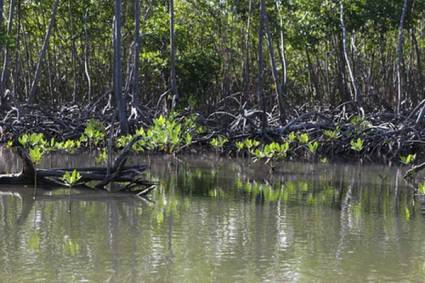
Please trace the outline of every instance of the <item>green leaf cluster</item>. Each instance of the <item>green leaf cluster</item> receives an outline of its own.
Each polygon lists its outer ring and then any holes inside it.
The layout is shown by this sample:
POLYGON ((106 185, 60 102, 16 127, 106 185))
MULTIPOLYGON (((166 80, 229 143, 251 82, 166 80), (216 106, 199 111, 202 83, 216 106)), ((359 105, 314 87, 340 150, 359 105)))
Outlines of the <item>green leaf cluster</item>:
POLYGON ((220 149, 220 150, 223 149, 224 145, 228 142, 228 139, 226 137, 222 136, 217 136, 219 137, 214 138, 210 141, 210 145, 217 150, 220 149))
POLYGON ((405 156, 400 156, 400 160, 404 165, 408 165, 412 163, 415 159, 416 158, 416 154, 409 154, 405 156))
POLYGON ((105 137, 104 126, 101 122, 95 119, 89 119, 86 124, 86 128, 85 128, 83 136, 79 139, 82 141, 86 141, 86 137, 88 140, 89 144, 91 144, 98 145, 104 138, 105 137))
POLYGON ((350 141, 351 149, 357 152, 359 152, 363 150, 364 148, 364 143, 362 139, 360 138, 355 139, 357 140, 352 140, 350 141))
POLYGON ((32 133, 30 134, 22 134, 22 135, 18 137, 18 141, 22 147, 27 148, 41 147, 45 148, 47 144, 46 140, 43 134, 41 133, 32 133))
POLYGON ((334 130, 324 130, 323 132, 323 136, 324 136, 326 140, 332 141, 337 139, 340 134, 340 132, 338 128, 334 130))
POLYGON ((274 142, 264 146, 262 149, 259 148, 254 151, 254 156, 256 160, 265 159, 269 160, 272 159, 282 159, 286 157, 290 146, 289 142, 279 143, 274 142))
POLYGON ((80 173, 76 170, 71 171, 73 172, 66 171, 62 177, 62 181, 69 187, 73 187, 74 186, 80 181, 82 177, 80 173))
POLYGON ((316 153, 319 147, 319 142, 317 141, 313 141, 315 142, 311 142, 307 144, 308 149, 311 153, 315 154, 313 153, 316 153))
POLYGON ((256 148, 260 145, 260 142, 256 140, 252 139, 244 139, 246 140, 238 141, 235 144, 235 145, 238 151, 240 151, 244 149, 248 150, 250 152, 256 148))
POLYGON ((302 133, 298 136, 298 140, 300 144, 306 144, 308 143, 310 138, 308 134, 306 133, 302 133))

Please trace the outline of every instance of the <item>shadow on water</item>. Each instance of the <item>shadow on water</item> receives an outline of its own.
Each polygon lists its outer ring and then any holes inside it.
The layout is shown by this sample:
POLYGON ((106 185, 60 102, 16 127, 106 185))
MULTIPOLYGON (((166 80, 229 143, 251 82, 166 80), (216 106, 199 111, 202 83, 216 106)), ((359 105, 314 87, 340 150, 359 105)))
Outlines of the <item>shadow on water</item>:
MULTIPOLYGON (((1 187, 0 192, 0 277, 9 282, 21 282, 35 279, 49 281, 94 281, 98 282, 185 281, 255 282, 260 281, 338 281, 350 278, 354 281, 381 280, 406 280, 415 281, 425 276, 425 249, 422 243, 425 227, 421 212, 421 205, 407 186, 403 183, 400 170, 381 166, 369 166, 289 163, 282 164, 278 173, 271 175, 267 167, 260 164, 249 164, 244 160, 233 160, 205 157, 175 159, 168 157, 133 157, 132 163, 148 162, 152 165, 147 178, 159 182, 158 188, 152 194, 153 203, 144 203, 133 197, 85 192, 72 194, 72 212, 68 214, 69 197, 66 190, 41 191, 37 201, 33 201, 31 188, 15 187, 1 187)), ((93 159, 83 156, 55 156, 47 158, 42 166, 64 167, 68 164, 90 166, 93 159)), ((17 171, 19 164, 1 161, 0 165, 5 172, 17 171)))

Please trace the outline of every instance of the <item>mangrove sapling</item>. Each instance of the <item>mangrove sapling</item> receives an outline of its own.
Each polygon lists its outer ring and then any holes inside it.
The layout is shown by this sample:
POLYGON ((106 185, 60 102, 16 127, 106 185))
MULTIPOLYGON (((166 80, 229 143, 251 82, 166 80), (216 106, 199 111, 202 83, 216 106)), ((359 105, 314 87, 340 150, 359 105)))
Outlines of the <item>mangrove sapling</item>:
POLYGON ((355 115, 356 116, 351 117, 350 122, 354 127, 356 130, 356 132, 360 132, 366 129, 371 127, 371 123, 363 117, 355 115))
MULTIPOLYGON (((42 148, 40 147, 34 147, 36 148, 31 148, 29 151, 29 156, 31 160, 35 166, 39 164, 41 162, 44 152, 42 148)), ((35 201, 36 198, 37 190, 37 170, 34 170, 34 193, 33 197, 35 201)))
POLYGON ((62 180, 67 187, 71 188, 76 185, 78 184, 82 177, 80 173, 75 168, 72 172, 66 171, 62 177, 62 180))
POLYGON ((85 130, 83 135, 87 137, 90 151, 91 152, 92 145, 93 145, 97 146, 104 138, 105 137, 104 128, 103 124, 101 122, 94 119, 89 119, 87 122, 85 130))
POLYGON ((420 193, 421 195, 425 195, 425 183, 423 182, 418 184, 418 189, 417 187, 418 193, 420 193))
POLYGON ((18 137, 18 142, 25 148, 29 148, 38 146, 42 147, 46 147, 47 142, 46 141, 43 134, 41 133, 33 133, 29 134, 22 134, 22 135, 18 137))
POLYGON ((53 151, 57 149, 57 143, 55 138, 53 136, 53 139, 52 137, 48 143, 48 147, 47 150, 49 151, 53 151))
POLYGON ((178 123, 171 114, 168 119, 161 115, 153 121, 153 125, 147 130, 145 136, 146 144, 147 148, 152 150, 157 149, 161 151, 169 154, 173 153, 179 149, 184 140, 182 128, 182 124, 178 123))
POLYGON ((324 136, 326 140, 330 141, 334 141, 335 140, 339 137, 340 133, 339 128, 334 129, 336 130, 324 130, 323 132, 323 136, 324 136))
POLYGON ((133 138, 133 136, 131 135, 122 135, 124 136, 120 136, 116 139, 115 146, 118 149, 123 149, 133 138))
POLYGON ((238 152, 239 152, 244 149, 245 145, 244 142, 240 141, 236 141, 238 142, 235 142, 235 146, 238 152))
POLYGON ((252 139, 245 139, 244 142, 244 146, 247 150, 247 151, 250 156, 254 156, 255 154, 255 150, 259 147, 261 143, 259 141, 252 139))
MULTIPOLYGON (((360 138, 355 139, 357 140, 352 140, 350 141, 351 149, 355 151, 357 153, 355 154, 360 154, 360 153, 364 148, 364 143, 362 139, 360 138)), ((360 161, 362 164, 362 160, 360 157, 360 161)))
POLYGON ((291 132, 288 136, 287 138, 288 142, 292 143, 296 141, 297 137, 295 133, 296 132, 291 132))
POLYGON ((357 152, 361 152, 364 148, 364 143, 362 139, 360 138, 355 139, 357 140, 352 140, 350 141, 351 149, 357 152))
POLYGON ((256 140, 252 139, 245 139, 244 142, 245 146, 248 150, 252 150, 256 148, 260 145, 260 142, 256 140))
POLYGON ((315 142, 311 142, 307 144, 308 149, 310 153, 314 155, 317 151, 319 147, 319 142, 317 141, 313 141, 315 142))
POLYGON ((6 148, 10 149, 13 148, 13 143, 14 145, 13 140, 9 140, 8 142, 7 140, 6 147, 6 148))
POLYGON ((303 133, 298 136, 298 140, 300 144, 306 144, 308 143, 310 138, 308 134, 307 133, 303 133))
POLYGON ((185 137, 184 141, 186 146, 188 146, 192 144, 193 139, 192 134, 191 135, 188 131, 185 136, 185 137))
POLYGON ((330 142, 331 148, 331 153, 333 156, 334 150, 334 146, 335 142, 341 135, 340 131, 340 127, 338 125, 335 130, 324 130, 323 132, 323 136, 326 141, 330 142))
POLYGON ((414 162, 415 158, 416 158, 416 154, 409 154, 405 156, 400 156, 400 162, 405 165, 409 165, 414 162))
POLYGON ((81 140, 66 140, 62 142, 57 142, 55 143, 55 147, 57 150, 61 150, 65 152, 70 154, 74 154, 78 148, 79 150, 81 146, 81 140))
POLYGON ((78 184, 78 183, 82 178, 81 174, 76 170, 74 169, 71 173, 68 171, 65 172, 61 179, 64 183, 69 189, 69 207, 68 212, 71 212, 71 202, 70 197, 71 199, 71 193, 72 187, 78 184))
POLYGON ((243 141, 237 141, 235 144, 236 149, 237 153, 237 157, 241 151, 245 148, 245 145, 243 141))
POLYGON ((103 164, 107 161, 108 157, 108 153, 106 149, 104 148, 102 148, 99 152, 95 160, 96 164, 103 164))
MULTIPOLYGON (((23 148, 29 149, 28 156, 32 162, 34 166, 38 165, 41 162, 47 143, 42 133, 32 133, 30 134, 24 134, 18 137, 18 141, 23 148)), ((33 198, 36 199, 37 189, 37 171, 34 167, 34 193, 33 198)))
POLYGON ((261 148, 257 148, 254 152, 254 159, 253 157, 254 162, 265 159, 265 164, 270 166, 271 170, 275 170, 274 169, 272 162, 274 160, 282 160, 287 157, 287 153, 288 153, 290 147, 289 142, 285 142, 281 144, 274 142, 264 146, 260 149, 261 148))
POLYGON ((224 145, 228 142, 228 139, 226 137, 222 136, 217 136, 219 137, 214 138, 210 141, 210 145, 218 152, 218 151, 223 152, 224 145))

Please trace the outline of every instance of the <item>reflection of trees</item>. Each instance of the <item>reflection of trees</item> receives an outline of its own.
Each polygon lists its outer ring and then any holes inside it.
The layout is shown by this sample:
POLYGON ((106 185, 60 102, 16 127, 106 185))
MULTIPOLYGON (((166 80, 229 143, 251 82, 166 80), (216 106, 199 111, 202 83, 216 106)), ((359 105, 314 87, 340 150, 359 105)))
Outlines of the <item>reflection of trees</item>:
MULTIPOLYGON (((395 221, 404 222, 414 220, 413 194, 399 183, 396 195, 392 184, 398 184, 391 178, 383 178, 377 174, 382 171, 365 170, 359 167, 331 167, 326 170, 314 169, 324 174, 316 175, 308 169, 303 173, 289 174, 282 176, 273 176, 269 179, 247 174, 236 166, 230 169, 223 165, 212 170, 208 168, 194 169, 182 167, 172 176, 160 170, 155 173, 167 179, 156 197, 164 204, 162 211, 174 210, 179 220, 174 223, 174 227, 179 227, 179 221, 189 220, 198 203, 192 198, 207 197, 212 200, 208 201, 202 198, 204 206, 195 213, 199 220, 196 225, 196 234, 209 235, 205 230, 211 228, 214 232, 210 238, 206 237, 198 244, 206 249, 196 253, 201 257, 213 253, 217 265, 222 266, 237 264, 227 259, 226 254, 238 254, 241 259, 247 258, 260 259, 271 258, 263 267, 259 261, 253 264, 257 267, 252 269, 252 279, 269 272, 270 278, 296 279, 302 271, 312 268, 312 264, 321 265, 313 260, 309 253, 314 254, 320 259, 321 255, 327 255, 331 249, 338 252, 333 265, 328 262, 320 268, 329 271, 329 265, 339 269, 347 268, 345 263, 357 245, 370 259, 372 250, 378 253, 374 258, 380 258, 379 251, 383 252, 391 242, 395 248, 399 237, 399 228, 394 230, 395 221), (357 244, 353 244, 353 238, 383 237, 387 239, 387 244, 379 244, 375 249, 366 250, 357 244), (286 263, 289 269, 281 270, 284 259, 296 257, 302 260, 294 264, 286 263), (235 203, 243 207, 234 214, 231 208, 235 203), (220 214, 220 221, 207 219, 216 213, 220 214), (334 219, 329 220, 321 214, 326 210, 334 219), (412 212, 409 219, 404 218, 406 209, 412 212), (182 194, 178 197, 174 195, 176 186, 182 194), (186 200, 190 203, 189 207, 182 205, 186 200), (218 207, 211 207, 211 203, 216 203, 218 207), (303 243, 299 243, 300 239, 304 239, 303 243), (330 226, 329 221, 335 224, 330 226), (392 231, 387 230, 392 226, 392 231)), ((181 269, 187 264, 194 264, 185 258, 178 258, 174 261, 181 269)), ((384 259, 376 265, 385 268, 385 263, 392 263, 384 259)), ((193 237, 186 245, 195 246, 193 237)), ((368 268, 365 263, 364 267, 366 279, 368 268)), ((392 172, 383 172, 389 176, 392 172)))
MULTIPOLYGON (((359 281, 366 281, 371 269, 386 270, 398 260, 395 256, 402 254, 405 262, 404 273, 415 273, 415 268, 408 256, 423 249, 420 241, 409 243, 399 241, 407 228, 411 238, 421 238, 424 232, 416 215, 412 194, 399 183, 396 196, 394 192, 395 176, 387 179, 378 177, 376 173, 355 167, 289 164, 284 168, 285 174, 272 176, 236 163, 193 164, 166 160, 164 164, 154 163, 150 174, 161 183, 152 195, 153 204, 146 204, 134 199, 112 198, 95 194, 74 195, 72 214, 67 214, 68 196, 59 191, 52 195, 40 196, 35 206, 30 195, 0 195, 0 232, 0 252, 0 276, 5 280, 10 279, 3 272, 14 273, 18 265, 32 270, 37 266, 38 276, 62 282, 83 280, 100 281, 183 281, 187 279, 194 281, 229 281, 229 275, 238 275, 241 281, 311 281, 318 276, 323 281, 335 281, 339 274, 356 275, 359 281), (321 270, 320 274, 309 274, 314 270, 321 270), (406 218, 406 209, 411 212, 406 218), (37 225, 32 221, 37 218, 37 225)), ((33 278, 28 271, 17 275, 23 278, 33 278)), ((384 173, 391 177, 391 172, 384 173)))

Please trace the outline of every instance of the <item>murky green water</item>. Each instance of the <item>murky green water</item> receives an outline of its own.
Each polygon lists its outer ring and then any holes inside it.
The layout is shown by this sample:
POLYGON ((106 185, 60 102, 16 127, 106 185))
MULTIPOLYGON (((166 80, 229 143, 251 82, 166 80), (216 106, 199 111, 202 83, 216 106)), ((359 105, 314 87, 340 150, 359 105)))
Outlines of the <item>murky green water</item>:
MULTIPOLYGON (((267 169, 260 165, 251 166, 237 161, 208 159, 176 160, 156 158, 151 160, 152 168, 149 177, 158 180, 160 184, 151 197, 153 202, 144 202, 132 197, 111 197, 101 194, 73 195, 69 201, 67 191, 46 192, 36 201, 32 201, 32 190, 19 187, 1 187, 0 204, 0 282, 261 282, 343 282, 388 281, 425 282, 425 220, 421 213, 421 204, 405 186, 398 170, 381 167, 314 165, 290 163, 284 165, 280 173, 271 177, 267 169), (70 205, 72 212, 67 212, 70 205)), ((73 159, 55 158, 47 160, 44 166, 80 165, 90 163, 92 159, 82 156, 73 159)), ((2 168, 10 170, 18 165, 3 154, 2 168)))

